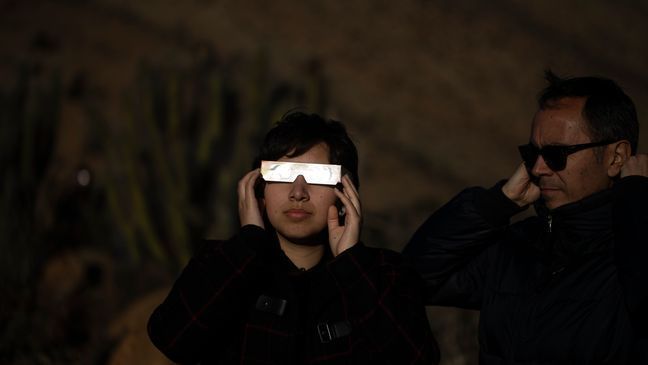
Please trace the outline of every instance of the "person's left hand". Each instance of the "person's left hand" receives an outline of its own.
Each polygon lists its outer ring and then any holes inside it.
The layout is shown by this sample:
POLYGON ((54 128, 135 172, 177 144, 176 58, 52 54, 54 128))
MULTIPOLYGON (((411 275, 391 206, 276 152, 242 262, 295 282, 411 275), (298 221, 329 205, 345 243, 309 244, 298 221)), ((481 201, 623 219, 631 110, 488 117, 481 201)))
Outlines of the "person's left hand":
POLYGON ((636 175, 648 177, 648 154, 636 154, 638 155, 631 156, 626 160, 621 170, 621 177, 636 175))
POLYGON ((362 217, 361 214, 361 206, 359 194, 348 175, 342 177, 342 184, 344 188, 342 192, 337 189, 333 189, 343 204, 346 212, 345 217, 345 224, 340 227, 338 219, 338 209, 333 205, 329 207, 328 214, 328 225, 329 241, 333 255, 335 256, 352 247, 359 241, 362 217))

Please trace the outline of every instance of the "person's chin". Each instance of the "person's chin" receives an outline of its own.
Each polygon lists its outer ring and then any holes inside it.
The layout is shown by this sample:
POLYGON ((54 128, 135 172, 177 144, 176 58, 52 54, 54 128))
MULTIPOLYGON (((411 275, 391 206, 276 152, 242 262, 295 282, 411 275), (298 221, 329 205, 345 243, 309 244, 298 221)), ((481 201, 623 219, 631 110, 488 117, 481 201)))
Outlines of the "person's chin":
POLYGON ((303 240, 297 239, 290 242, 292 242, 297 245, 302 246, 306 246, 310 247, 321 246, 325 244, 324 240, 308 238, 303 240))
POLYGON ((326 229, 316 232, 306 232, 302 231, 298 232, 291 232, 289 231, 284 233, 283 236, 291 242, 298 245, 309 246, 316 246, 321 245, 328 242, 326 229))
POLYGON ((564 199, 552 199, 545 197, 543 197, 544 203, 546 207, 550 210, 553 210, 558 208, 568 203, 563 200, 564 199))
POLYGON ((541 194, 543 200, 545 205, 549 209, 555 209, 564 204, 564 199, 560 196, 562 195, 562 191, 558 189, 542 189, 541 194))

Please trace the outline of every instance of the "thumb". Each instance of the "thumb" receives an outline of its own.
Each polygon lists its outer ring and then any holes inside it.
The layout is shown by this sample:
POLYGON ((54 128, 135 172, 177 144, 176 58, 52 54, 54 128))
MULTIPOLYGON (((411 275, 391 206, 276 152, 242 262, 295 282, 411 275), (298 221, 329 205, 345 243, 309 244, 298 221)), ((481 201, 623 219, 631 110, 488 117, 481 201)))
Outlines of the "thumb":
POLYGON ((506 183, 502 187, 502 191, 506 196, 509 199, 513 201, 521 207, 529 204, 539 197, 539 190, 533 182, 531 177, 523 163, 521 163, 506 183))

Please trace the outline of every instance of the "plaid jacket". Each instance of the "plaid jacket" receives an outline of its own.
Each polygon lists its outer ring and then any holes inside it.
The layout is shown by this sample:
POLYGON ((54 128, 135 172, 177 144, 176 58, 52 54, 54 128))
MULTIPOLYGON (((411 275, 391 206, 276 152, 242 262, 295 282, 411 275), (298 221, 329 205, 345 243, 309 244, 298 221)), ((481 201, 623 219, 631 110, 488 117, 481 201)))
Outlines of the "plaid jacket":
POLYGON ((229 241, 207 241, 191 260, 179 277, 165 300, 150 317, 147 330, 152 341, 171 361, 186 364, 437 364, 440 352, 429 328, 422 300, 422 283, 417 274, 401 263, 400 255, 390 251, 365 247, 360 243, 333 259, 330 253, 315 267, 307 271, 298 270, 281 250, 275 237, 257 226, 245 226, 229 241))

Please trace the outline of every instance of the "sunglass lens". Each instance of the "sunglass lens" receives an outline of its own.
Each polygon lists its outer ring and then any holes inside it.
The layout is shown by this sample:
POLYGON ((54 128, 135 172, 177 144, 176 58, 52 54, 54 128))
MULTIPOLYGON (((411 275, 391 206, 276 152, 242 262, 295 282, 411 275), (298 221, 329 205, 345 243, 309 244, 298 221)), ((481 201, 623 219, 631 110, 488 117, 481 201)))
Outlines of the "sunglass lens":
POLYGON ((535 163, 539 155, 539 151, 536 147, 531 144, 525 144, 527 145, 522 145, 518 147, 521 157, 525 164, 528 169, 531 169, 535 163))
POLYGON ((554 146, 550 145, 543 147, 541 153, 544 160, 548 167, 554 171, 558 171, 563 170, 566 166, 566 155, 563 146, 554 146))

